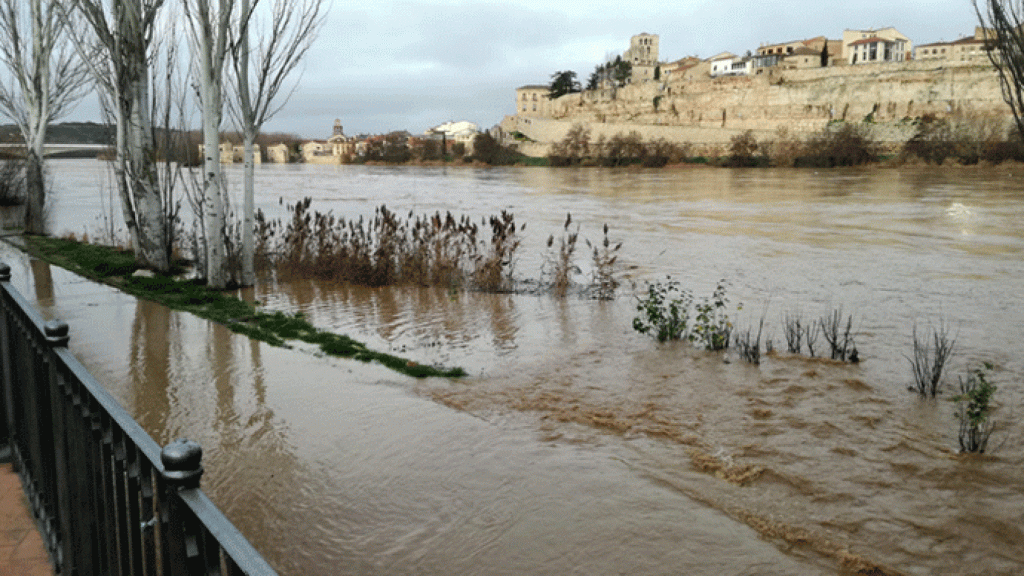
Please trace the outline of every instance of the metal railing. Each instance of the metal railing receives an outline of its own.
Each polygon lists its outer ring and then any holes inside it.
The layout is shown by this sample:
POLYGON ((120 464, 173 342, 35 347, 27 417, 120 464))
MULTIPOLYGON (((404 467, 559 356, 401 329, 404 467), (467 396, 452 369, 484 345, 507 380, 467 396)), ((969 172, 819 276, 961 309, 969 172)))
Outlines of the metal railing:
POLYGON ((0 442, 6 441, 58 574, 84 576, 101 575, 146 576, 277 574, 199 488, 202 451, 197 443, 181 439, 162 449, 68 351, 68 324, 58 321, 46 322, 11 284, 11 267, 0 262, 0 442))

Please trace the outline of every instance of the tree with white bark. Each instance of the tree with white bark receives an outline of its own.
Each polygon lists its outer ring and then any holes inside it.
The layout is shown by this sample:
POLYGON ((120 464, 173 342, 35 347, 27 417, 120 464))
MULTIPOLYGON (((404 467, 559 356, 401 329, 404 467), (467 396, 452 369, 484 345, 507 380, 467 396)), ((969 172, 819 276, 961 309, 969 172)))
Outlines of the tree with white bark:
POLYGON ((227 194, 222 177, 220 154, 220 130, 223 117, 224 96, 223 85, 231 40, 232 26, 236 10, 235 0, 216 0, 216 6, 209 0, 185 0, 184 4, 198 65, 197 73, 203 137, 203 171, 201 200, 204 242, 204 274, 209 287, 217 289, 226 288, 229 278, 227 255, 227 194))
POLYGON ((64 13, 66 20, 78 13, 88 25, 85 29, 68 28, 81 54, 95 48, 102 57, 86 58, 95 79, 105 93, 116 120, 116 158, 114 169, 124 219, 139 266, 166 272, 170 267, 171 239, 170 224, 160 182, 151 108, 151 62, 158 27, 168 21, 159 17, 165 0, 64 0, 64 13))
POLYGON ((242 246, 242 285, 252 285, 255 281, 254 258, 254 172, 255 142, 264 123, 275 115, 287 100, 275 105, 274 101, 312 44, 322 20, 323 0, 272 0, 269 6, 264 2, 265 11, 258 11, 259 0, 241 0, 238 36, 232 48, 232 62, 234 71, 237 119, 243 136, 244 155, 242 246))
POLYGON ((68 112, 83 94, 89 79, 88 71, 64 32, 68 22, 63 18, 57 0, 0 0, 0 63, 6 67, 6 74, 0 77, 0 113, 18 126, 25 143, 25 179, 27 187, 25 231, 30 234, 45 234, 45 207, 46 195, 44 163, 44 149, 47 127, 68 112))

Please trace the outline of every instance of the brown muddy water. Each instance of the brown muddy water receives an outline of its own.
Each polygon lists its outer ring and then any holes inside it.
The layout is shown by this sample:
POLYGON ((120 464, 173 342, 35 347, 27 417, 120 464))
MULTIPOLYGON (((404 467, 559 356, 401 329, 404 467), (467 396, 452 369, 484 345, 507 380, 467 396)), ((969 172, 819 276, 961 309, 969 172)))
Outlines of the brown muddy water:
MULTIPOLYGON (((651 171, 265 166, 258 168, 259 204, 271 215, 308 194, 318 210, 359 217, 381 203, 398 212, 447 210, 480 218, 508 208, 527 228, 515 271, 524 282, 541 277, 544 243, 571 211, 583 237, 598 240, 604 222, 622 247, 625 282, 614 302, 535 294, 482 294, 413 287, 375 289, 311 282, 260 285, 253 295, 270 307, 306 313, 313 322, 423 362, 464 366, 472 375, 460 380, 411 380, 383 369, 255 343, 215 325, 92 285, 3 248, 21 288, 50 315, 71 322, 73 350, 160 442, 188 435, 206 448, 205 489, 282 574, 1019 574, 1024 572, 1024 300, 1024 169, 881 169, 824 171, 695 169, 651 171), (731 315, 742 329, 764 316, 768 333, 781 349, 783 313, 817 317, 840 306, 855 319, 862 364, 848 365, 784 354, 770 355, 758 366, 677 343, 660 345, 631 331, 636 291, 667 274, 705 297, 722 277, 730 281, 731 315), (981 360, 995 364, 997 425, 988 456, 958 456, 951 391, 958 375, 981 360), (908 392, 912 328, 942 322, 957 332, 957 350, 944 399, 926 400, 908 392)), ((52 163, 58 194, 53 216, 56 229, 95 233, 104 171, 102 163, 75 160, 52 163)), ((580 250, 581 282, 590 270, 585 251, 580 250)))

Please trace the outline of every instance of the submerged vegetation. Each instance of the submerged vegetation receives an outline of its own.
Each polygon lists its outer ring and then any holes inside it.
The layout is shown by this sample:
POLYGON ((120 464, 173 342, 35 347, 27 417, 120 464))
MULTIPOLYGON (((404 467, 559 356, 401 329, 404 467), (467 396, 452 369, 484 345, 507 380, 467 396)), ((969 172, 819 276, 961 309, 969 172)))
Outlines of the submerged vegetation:
POLYGON ((131 252, 63 239, 29 236, 25 240, 25 247, 32 255, 91 279, 111 285, 137 297, 157 302, 173 309, 186 311, 224 325, 233 331, 275 346, 287 346, 287 341, 296 340, 317 345, 324 354, 367 362, 376 361, 398 372, 415 377, 442 376, 455 378, 466 374, 461 368, 444 368, 421 365, 407 359, 369 349, 363 344, 346 336, 317 329, 301 316, 260 310, 258 306, 228 294, 208 289, 198 282, 164 275, 146 276, 134 275, 138 268, 131 252))
POLYGON ((990 363, 984 363, 983 365, 970 371, 966 379, 960 378, 960 394, 950 399, 956 403, 955 415, 959 423, 958 438, 961 452, 984 453, 995 425, 991 418, 992 407, 990 403, 997 388, 989 380, 989 373, 993 367, 990 363))
MULTIPOLYGON (((475 221, 467 216, 455 216, 451 212, 420 215, 410 212, 403 217, 382 205, 376 209, 372 218, 347 219, 313 210, 310 198, 286 206, 290 216, 285 220, 268 220, 261 211, 256 216, 256 263, 262 272, 276 275, 279 279, 308 278, 348 282, 376 287, 399 284, 412 284, 493 292, 507 292, 516 290, 515 265, 526 225, 516 225, 514 214, 507 211, 475 221)), ((581 271, 576 262, 580 232, 579 225, 572 229, 572 215, 568 213, 558 243, 554 235, 549 236, 541 274, 544 287, 556 296, 565 297, 581 271)), ((613 245, 606 224, 601 245, 585 241, 592 250, 593 266, 591 282, 581 287, 598 299, 613 299, 618 285, 618 255, 622 242, 613 245)))
POLYGON ((567 214, 562 233, 558 243, 557 250, 554 244, 555 239, 554 235, 549 236, 546 244, 548 251, 545 255, 544 260, 545 271, 544 275, 549 278, 549 283, 554 294, 558 296, 565 296, 572 281, 573 275, 578 274, 580 269, 575 265, 574 259, 579 235, 579 225, 575 230, 571 230, 572 219, 571 214, 567 214))
POLYGON ((343 281, 372 286, 412 283, 426 285, 462 286, 468 284, 476 288, 494 291, 505 289, 510 285, 515 255, 521 240, 512 214, 504 211, 477 224, 465 216, 457 218, 450 213, 417 216, 410 212, 404 219, 384 206, 377 208, 372 218, 351 220, 311 210, 311 200, 307 198, 287 207, 291 215, 287 221, 268 220, 260 211, 257 215, 257 262, 264 271, 273 271, 283 278, 311 278, 343 281), (488 237, 483 233, 489 228, 491 233, 488 237))
POLYGON ((724 279, 719 282, 711 296, 694 305, 694 299, 691 292, 682 288, 679 282, 668 277, 665 282, 648 283, 646 296, 638 298, 636 309, 641 314, 634 318, 632 323, 634 330, 642 334, 650 334, 660 342, 685 339, 707 350, 714 351, 727 349, 730 343, 733 325, 727 313, 727 283, 724 279))
POLYGON ((913 351, 912 356, 905 356, 910 363, 913 374, 913 385, 911 389, 923 396, 935 397, 939 390, 944 369, 952 355, 955 347, 955 337, 951 336, 950 328, 941 322, 938 327, 933 327, 930 335, 923 335, 919 336, 917 326, 914 326, 912 337, 913 351))

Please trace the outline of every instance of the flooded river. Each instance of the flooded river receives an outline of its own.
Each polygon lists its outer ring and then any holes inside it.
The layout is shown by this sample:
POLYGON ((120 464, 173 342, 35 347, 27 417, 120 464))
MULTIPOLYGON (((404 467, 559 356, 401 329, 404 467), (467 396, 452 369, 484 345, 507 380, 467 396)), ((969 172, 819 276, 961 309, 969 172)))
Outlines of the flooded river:
MULTIPOLYGON (((274 217, 283 215, 283 205, 311 195, 315 209, 349 217, 369 216, 380 203, 399 213, 448 211, 478 219, 507 209, 526 227, 515 274, 527 286, 541 277, 545 243, 571 212, 583 238, 598 241, 605 222, 621 253, 623 284, 613 302, 538 294, 480 294, 416 287, 374 289, 318 282, 258 285, 253 296, 272 308, 304 313, 315 323, 422 362, 465 367, 469 378, 414 381, 378 367, 258 344, 201 320, 118 294, 3 249, 21 289, 49 315, 67 319, 72 327, 72 349, 160 443, 188 435, 206 450, 204 488, 282 574, 996 574, 1024 573, 1024 299, 1024 169, 881 169, 824 171, 693 169, 648 171, 290 166, 262 166, 257 171, 258 205, 274 217), (740 329, 764 321, 777 349, 784 348, 783 314, 817 318, 839 307, 854 318, 862 364, 848 365, 781 353, 770 355, 758 366, 682 343, 660 344, 631 330, 638 290, 668 275, 704 298, 722 278, 729 280, 730 315, 740 329), (959 456, 951 392, 959 374, 983 361, 994 364, 997 429, 985 457, 959 456), (927 401, 908 391, 912 332, 944 323, 956 334, 956 353, 943 398, 927 401)), ((58 195, 52 218, 57 230, 94 234, 103 205, 103 164, 77 160, 52 163, 58 195)), ((580 250, 581 284, 591 268, 586 250, 580 250)), ((241 173, 233 166, 228 175, 236 187, 241 173)))

